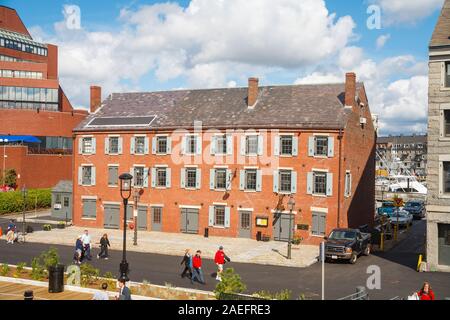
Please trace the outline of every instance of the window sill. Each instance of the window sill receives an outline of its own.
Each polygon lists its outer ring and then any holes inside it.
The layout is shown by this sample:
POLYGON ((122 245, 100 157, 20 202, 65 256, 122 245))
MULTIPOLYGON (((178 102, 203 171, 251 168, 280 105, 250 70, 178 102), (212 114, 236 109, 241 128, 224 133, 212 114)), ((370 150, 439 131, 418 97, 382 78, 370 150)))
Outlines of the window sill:
POLYGON ((121 154, 117 153, 107 153, 105 155, 114 156, 118 156, 121 154))
POLYGON ((322 239, 326 236, 324 235, 315 235, 311 234, 312 237, 317 238, 322 238, 322 239))
POLYGON ((120 186, 116 185, 108 185, 109 188, 117 188, 120 186))
POLYGON ((224 229, 222 230, 227 229, 225 226, 210 226, 210 228, 219 229, 224 229))
POLYGON ((320 155, 315 155, 312 157, 319 159, 328 159, 329 157, 328 156, 320 155))
POLYGON ((223 192, 231 191, 232 190, 222 189, 213 189, 210 191, 223 192))
POLYGON ((255 190, 244 190, 245 193, 256 193, 259 191, 255 190))
POLYGON ((437 197, 440 199, 450 199, 450 194, 441 194, 437 197))
POLYGON ((288 195, 295 194, 293 192, 289 191, 282 191, 278 192, 279 194, 284 195, 288 195))
POLYGON ((450 142, 450 137, 441 137, 437 140, 439 141, 446 142, 450 142))
POLYGON ((313 197, 325 198, 329 198, 328 197, 327 195, 317 194, 312 194, 313 197))
POLYGON ((188 187, 190 188, 184 188, 184 190, 191 191, 197 191, 201 189, 197 188, 192 188, 188 187))
POLYGON ((153 155, 160 156, 166 156, 169 154, 167 153, 157 153, 153 155))
POLYGON ((88 221, 96 221, 97 219, 98 218, 93 218, 83 217, 80 219, 88 221))
POLYGON ((291 158, 295 156, 291 154, 290 154, 280 154, 279 157, 284 158, 291 158))
POLYGON ((130 155, 137 156, 144 156, 148 154, 142 153, 144 154, 138 153, 140 154, 135 153, 130 155))
POLYGON ((83 184, 80 186, 85 187, 92 187, 96 185, 89 185, 83 184))
POLYGON ((450 87, 442 87, 441 85, 440 91, 450 91, 450 87))
POLYGON ((154 187, 154 189, 161 190, 165 190, 170 188, 167 187, 154 187))

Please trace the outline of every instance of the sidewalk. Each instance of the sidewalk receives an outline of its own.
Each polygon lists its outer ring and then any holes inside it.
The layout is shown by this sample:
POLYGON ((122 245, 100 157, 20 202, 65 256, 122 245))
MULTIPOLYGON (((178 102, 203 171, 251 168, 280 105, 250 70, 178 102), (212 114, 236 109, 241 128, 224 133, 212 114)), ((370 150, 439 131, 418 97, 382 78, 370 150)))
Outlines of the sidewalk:
MULTIPOLYGON (((138 231, 138 246, 133 246, 133 231, 127 230, 127 250, 131 251, 171 255, 182 257, 186 248, 190 248, 194 252, 200 249, 204 258, 214 258, 214 255, 220 245, 224 246, 225 251, 230 258, 235 262, 294 267, 306 267, 314 264, 319 253, 319 247, 307 245, 292 246, 292 260, 286 259, 287 251, 287 243, 283 242, 258 242, 250 239, 230 238, 213 237, 207 238, 197 235, 178 234, 138 231)), ((27 242, 65 245, 74 246, 76 238, 83 233, 84 228, 76 227, 69 227, 65 229, 54 229, 51 231, 38 231, 27 235, 27 242)), ((123 231, 119 230, 89 229, 90 234, 94 243, 98 242, 104 233, 108 234, 112 250, 122 250, 123 231)), ((94 254, 99 253, 98 245, 93 244, 94 254)))

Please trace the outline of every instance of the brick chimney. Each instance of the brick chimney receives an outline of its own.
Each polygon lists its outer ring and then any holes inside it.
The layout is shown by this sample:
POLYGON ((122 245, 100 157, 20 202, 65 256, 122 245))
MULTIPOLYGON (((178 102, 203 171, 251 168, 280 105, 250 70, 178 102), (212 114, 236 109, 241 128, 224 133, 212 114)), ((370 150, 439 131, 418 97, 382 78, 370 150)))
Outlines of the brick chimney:
POLYGON ((91 86, 90 89, 90 112, 93 113, 101 106, 102 99, 101 92, 101 87, 97 86, 91 86))
POLYGON ((249 78, 248 83, 248 107, 254 107, 256 104, 258 96, 259 88, 259 79, 257 78, 251 77, 253 78, 249 78))
POLYGON ((352 107, 355 105, 356 87, 356 74, 352 72, 346 74, 345 93, 345 106, 352 107))

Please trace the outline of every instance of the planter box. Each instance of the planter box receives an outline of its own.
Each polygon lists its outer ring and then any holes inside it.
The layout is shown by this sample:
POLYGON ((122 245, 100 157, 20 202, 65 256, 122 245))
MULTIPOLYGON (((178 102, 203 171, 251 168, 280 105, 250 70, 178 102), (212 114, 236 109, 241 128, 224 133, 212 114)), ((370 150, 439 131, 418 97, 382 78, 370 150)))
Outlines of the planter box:
POLYGON ((57 228, 60 229, 65 229, 66 225, 65 227, 65 224, 57 224, 57 228))

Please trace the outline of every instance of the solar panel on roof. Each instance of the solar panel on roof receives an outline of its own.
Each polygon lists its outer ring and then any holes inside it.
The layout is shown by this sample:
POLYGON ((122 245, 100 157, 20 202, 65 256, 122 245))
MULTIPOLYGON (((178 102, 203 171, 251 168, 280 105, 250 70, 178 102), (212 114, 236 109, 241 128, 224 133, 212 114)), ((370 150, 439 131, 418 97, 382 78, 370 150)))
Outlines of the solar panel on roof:
POLYGON ((152 122, 156 119, 156 116, 146 116, 144 117, 98 117, 93 119, 87 126, 90 127, 103 127, 132 126, 150 126, 152 122))

